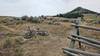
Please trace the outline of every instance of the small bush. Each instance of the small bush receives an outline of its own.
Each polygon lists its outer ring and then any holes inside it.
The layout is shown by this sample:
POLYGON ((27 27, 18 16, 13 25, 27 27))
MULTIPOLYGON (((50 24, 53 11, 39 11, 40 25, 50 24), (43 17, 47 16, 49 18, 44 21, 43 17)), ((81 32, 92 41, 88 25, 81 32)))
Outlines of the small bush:
POLYGON ((22 45, 23 43, 23 39, 21 38, 16 38, 15 40, 15 44, 18 45, 22 45))
POLYGON ((18 46, 15 50, 15 56, 23 56, 23 48, 19 47, 18 46))
POLYGON ((30 18, 26 15, 21 17, 22 20, 26 20, 30 18))
POLYGON ((7 37, 2 43, 2 47, 5 48, 11 48, 19 46, 23 44, 23 40, 24 39, 20 38, 13 39, 9 37, 7 37))
POLYGON ((8 37, 7 37, 3 44, 3 48, 10 48, 12 45, 12 41, 11 43, 12 40, 8 37))
POLYGON ((53 24, 53 22, 48 22, 48 24, 53 24))
POLYGON ((32 21, 32 23, 40 23, 40 20, 37 18, 33 18, 32 21))
POLYGON ((0 52, 1 50, 0 56, 23 56, 23 48, 21 48, 21 46, 23 42, 22 43, 23 39, 21 38, 14 38, 8 37, 6 38, 2 41, 0 43, 0 52))

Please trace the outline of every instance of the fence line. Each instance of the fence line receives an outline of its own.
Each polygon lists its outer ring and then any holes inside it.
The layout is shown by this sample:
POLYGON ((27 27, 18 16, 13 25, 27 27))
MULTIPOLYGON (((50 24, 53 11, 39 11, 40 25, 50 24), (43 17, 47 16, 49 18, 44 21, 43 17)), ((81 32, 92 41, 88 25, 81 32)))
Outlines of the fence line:
POLYGON ((83 56, 83 55, 88 56, 100 56, 100 54, 98 53, 94 53, 83 51, 76 49, 74 49, 75 45, 75 42, 78 41, 79 43, 79 47, 81 50, 81 43, 89 45, 94 47, 100 49, 100 41, 94 40, 96 39, 91 39, 87 37, 84 37, 80 35, 80 29, 78 28, 82 28, 91 30, 100 31, 100 28, 93 27, 87 26, 79 25, 80 19, 75 21, 77 23, 70 25, 73 26, 74 26, 75 30, 74 28, 75 31, 76 32, 67 38, 71 39, 70 45, 69 48, 65 48, 63 49, 64 53, 68 54, 68 56, 80 56, 81 53, 82 55, 83 56))
POLYGON ((75 35, 70 35, 75 38, 79 38, 86 41, 90 42, 94 44, 100 45, 100 41, 93 39, 81 36, 75 35))

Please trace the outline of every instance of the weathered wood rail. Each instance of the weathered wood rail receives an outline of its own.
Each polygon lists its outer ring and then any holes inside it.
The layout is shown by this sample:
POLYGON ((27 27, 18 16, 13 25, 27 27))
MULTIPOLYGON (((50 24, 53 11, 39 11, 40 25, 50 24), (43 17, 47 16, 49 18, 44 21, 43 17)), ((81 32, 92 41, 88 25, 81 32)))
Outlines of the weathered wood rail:
POLYGON ((66 54, 68 51, 69 51, 71 55, 74 55, 81 56, 77 54, 81 54, 87 56, 100 56, 100 54, 88 52, 87 51, 83 51, 76 49, 69 48, 65 48, 63 49, 66 54), (66 51, 67 51, 67 52, 66 53, 66 51), (71 54, 72 53, 74 54, 71 54))
POLYGON ((100 28, 93 27, 81 25, 78 25, 72 24, 72 26, 77 27, 88 29, 98 31, 100 31, 100 28))
POLYGON ((75 44, 77 40, 79 43, 79 47, 81 50, 82 46, 81 48, 81 43, 85 44, 89 46, 91 46, 99 50, 100 52, 100 41, 98 41, 98 40, 87 37, 84 37, 80 35, 80 28, 88 29, 91 30, 100 31, 100 28, 93 27, 81 25, 80 26, 78 22, 79 22, 78 20, 76 24, 72 24, 72 25, 75 29, 77 31, 73 34, 72 34, 68 37, 71 41, 69 47, 70 48, 63 48, 63 52, 69 56, 100 56, 100 53, 93 53, 89 52, 76 49, 75 48, 75 44))

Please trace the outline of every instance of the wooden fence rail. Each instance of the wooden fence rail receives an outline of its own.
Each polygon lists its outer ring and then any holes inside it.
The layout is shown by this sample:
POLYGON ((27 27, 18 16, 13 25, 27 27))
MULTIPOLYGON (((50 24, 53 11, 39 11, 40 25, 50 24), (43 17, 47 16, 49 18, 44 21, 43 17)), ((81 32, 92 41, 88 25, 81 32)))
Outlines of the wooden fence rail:
POLYGON ((71 37, 68 37, 69 39, 77 41, 82 43, 85 44, 92 46, 96 48, 100 49, 100 45, 94 44, 84 40, 71 37))
MULTIPOLYGON (((70 52, 76 54, 81 54, 87 56, 100 56, 100 54, 96 53, 94 53, 83 51, 77 49, 67 48, 63 48, 64 51, 69 51, 70 52)), ((66 53, 68 52, 64 52, 66 53)))
POLYGON ((72 26, 76 27, 80 27, 81 28, 93 30, 100 31, 100 28, 93 27, 89 26, 80 25, 72 24, 72 26))
POLYGON ((76 54, 69 51, 63 49, 63 53, 67 54, 71 56, 80 56, 76 54))
POLYGON ((100 45, 100 41, 90 38, 81 36, 75 35, 71 35, 72 37, 81 39, 89 42, 95 44, 100 45))

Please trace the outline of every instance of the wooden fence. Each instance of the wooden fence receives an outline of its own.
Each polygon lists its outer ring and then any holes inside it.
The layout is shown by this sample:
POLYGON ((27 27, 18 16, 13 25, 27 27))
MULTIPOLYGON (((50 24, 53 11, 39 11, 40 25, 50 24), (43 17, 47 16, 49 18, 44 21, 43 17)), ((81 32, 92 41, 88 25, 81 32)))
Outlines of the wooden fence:
POLYGON ((71 26, 75 27, 76 32, 74 33, 76 34, 72 34, 67 38, 71 39, 71 41, 69 47, 70 48, 63 48, 63 52, 69 56, 100 56, 100 53, 93 53, 85 51, 80 50, 78 50, 82 48, 81 42, 82 43, 90 46, 94 46, 93 47, 98 49, 100 52, 100 41, 97 41, 97 40, 86 37, 81 36, 80 33, 80 28, 88 29, 91 30, 100 31, 100 28, 92 27, 87 26, 79 25, 79 23, 75 23, 77 24, 74 24, 71 26), (79 43, 78 47, 79 45, 79 49, 75 49, 75 42, 78 41, 79 43))

